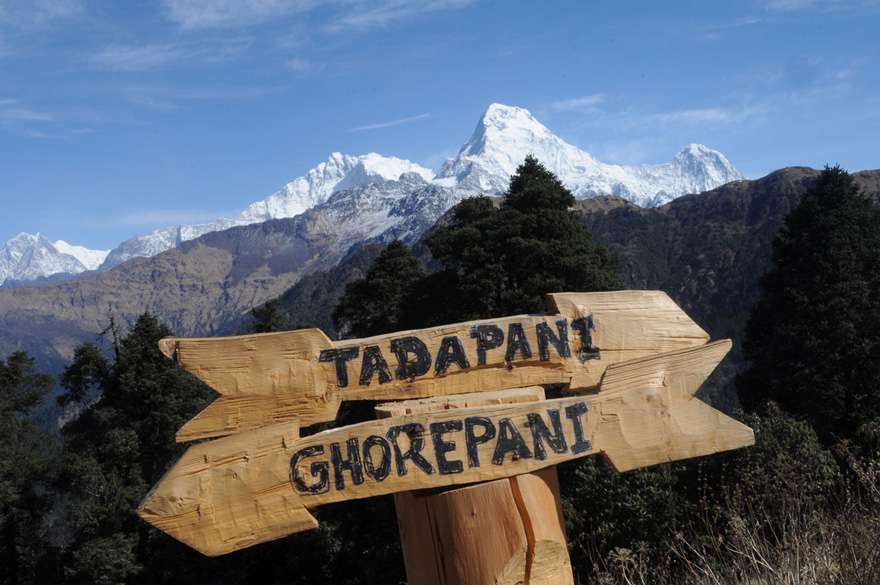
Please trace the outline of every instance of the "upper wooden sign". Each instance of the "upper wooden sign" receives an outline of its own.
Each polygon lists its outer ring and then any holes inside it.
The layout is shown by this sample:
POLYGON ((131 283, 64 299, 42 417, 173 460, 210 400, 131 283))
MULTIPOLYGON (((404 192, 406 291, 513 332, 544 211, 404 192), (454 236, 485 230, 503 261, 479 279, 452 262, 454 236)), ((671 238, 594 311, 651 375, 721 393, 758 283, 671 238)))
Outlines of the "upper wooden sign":
MULTIPOLYGON (((402 491, 463 484, 517 475, 600 452, 620 471, 752 445, 753 431, 693 397, 695 392, 731 347, 727 340, 608 365, 597 394, 450 410, 426 412, 423 404, 409 409, 406 404, 382 407, 382 412, 391 417, 330 430, 299 439, 297 423, 281 423, 192 446, 145 499, 138 511, 145 520, 208 555, 221 554, 318 526, 308 509, 328 503, 402 491)), ((532 388, 516 392, 518 401, 541 397, 532 388)))
POLYGON ((294 419, 304 426, 334 419, 342 401, 357 399, 388 400, 447 395, 551 383, 567 384, 571 390, 595 387, 609 365, 634 358, 706 344, 709 336, 661 291, 622 291, 594 293, 556 293, 548 295, 550 315, 523 315, 468 322, 354 340, 332 341, 319 329, 217 338, 166 338, 159 343, 163 352, 219 392, 222 396, 180 429, 176 437, 181 441, 226 435, 294 419))

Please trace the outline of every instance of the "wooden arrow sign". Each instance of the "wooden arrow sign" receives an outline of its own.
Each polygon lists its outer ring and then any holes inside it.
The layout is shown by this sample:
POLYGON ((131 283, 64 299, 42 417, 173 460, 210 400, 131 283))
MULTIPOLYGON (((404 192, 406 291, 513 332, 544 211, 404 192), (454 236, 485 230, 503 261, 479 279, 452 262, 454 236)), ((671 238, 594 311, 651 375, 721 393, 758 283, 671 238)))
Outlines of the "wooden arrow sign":
POLYGON ((207 555, 222 554, 318 526, 309 509, 328 503, 404 491, 450 486, 516 475, 600 452, 620 471, 733 449, 754 443, 752 430, 696 399, 694 393, 730 349, 728 340, 608 365, 596 395, 398 416, 334 429, 298 439, 296 423, 286 422, 192 446, 148 495, 138 511, 143 519, 207 555))
POLYGON ((159 343, 163 352, 219 392, 222 396, 182 427, 176 437, 181 441, 226 435, 285 421, 297 420, 303 426, 334 419, 342 400, 364 399, 379 400, 406 399, 554 383, 567 384, 571 390, 595 387, 609 365, 647 355, 706 344, 709 336, 661 291, 622 291, 595 293, 556 293, 547 296, 552 310, 550 315, 523 315, 461 323, 354 340, 332 341, 318 329, 218 338, 168 338, 159 343))

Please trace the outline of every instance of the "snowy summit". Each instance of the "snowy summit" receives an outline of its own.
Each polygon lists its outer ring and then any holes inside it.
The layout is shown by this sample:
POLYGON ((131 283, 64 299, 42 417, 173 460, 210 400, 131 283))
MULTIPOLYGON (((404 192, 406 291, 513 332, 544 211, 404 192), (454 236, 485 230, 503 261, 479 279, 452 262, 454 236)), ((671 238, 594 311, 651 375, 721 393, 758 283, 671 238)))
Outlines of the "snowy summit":
POLYGON ((504 192, 509 179, 527 155, 532 154, 559 178, 579 199, 603 195, 616 195, 644 207, 660 205, 686 193, 698 193, 744 177, 721 153, 701 145, 691 144, 684 149, 668 164, 627 166, 602 163, 586 152, 562 140, 542 124, 526 109, 492 103, 483 115, 470 139, 463 145, 455 159, 448 161, 438 173, 438 180, 446 185, 473 192, 504 192))
POLYGON ((110 251, 92 250, 79 246, 73 246, 61 240, 52 242, 40 234, 19 233, 0 248, 0 285, 8 280, 17 281, 28 281, 59 274, 71 275, 98 269, 110 251))

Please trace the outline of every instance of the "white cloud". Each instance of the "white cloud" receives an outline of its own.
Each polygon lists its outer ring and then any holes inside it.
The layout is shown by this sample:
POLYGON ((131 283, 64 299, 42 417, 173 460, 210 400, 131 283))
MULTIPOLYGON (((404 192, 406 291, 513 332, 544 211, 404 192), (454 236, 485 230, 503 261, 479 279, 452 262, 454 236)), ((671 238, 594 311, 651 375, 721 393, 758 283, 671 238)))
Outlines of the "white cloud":
POLYGON ((188 29, 229 28, 247 26, 267 21, 278 17, 305 12, 320 4, 319 0, 162 0, 168 18, 183 28, 188 29))
POLYGON ((427 113, 423 113, 418 115, 382 122, 376 123, 355 127, 350 129, 351 132, 355 132, 373 130, 387 128, 409 123, 425 119, 430 118, 431 114, 427 113))
POLYGON ((765 8, 769 11, 778 12, 789 12, 812 11, 826 12, 856 10, 877 8, 880 7, 878 0, 765 0, 763 3, 765 8))
POLYGON ((139 84, 123 85, 118 89, 128 101, 137 105, 159 110, 172 110, 180 107, 188 102, 211 101, 245 101, 258 99, 281 89, 277 87, 242 86, 177 87, 160 85, 139 84))
POLYGON ((711 41, 721 39, 723 32, 755 25, 765 22, 762 18, 754 16, 745 16, 723 23, 704 26, 699 28, 700 33, 697 39, 711 41))
POLYGON ((301 73, 309 71, 313 69, 314 65, 309 61, 305 59, 299 58, 290 58, 285 63, 285 67, 292 71, 301 73))
POLYGON ((4 98, 6 99, 0 99, 0 121, 9 122, 49 122, 54 121, 55 117, 50 113, 33 109, 21 103, 15 99, 4 98))
POLYGON ((20 28, 29 28, 44 25, 52 21, 78 16, 83 8, 81 0, 0 0, 0 25, 9 25, 20 28))
POLYGON ((605 96, 602 94, 592 94, 579 97, 560 100, 551 103, 551 108, 557 110, 568 111, 591 112, 597 111, 599 106, 605 102, 605 96))
POLYGON ((695 125, 718 124, 727 124, 743 121, 761 112, 760 108, 752 107, 726 108, 721 107, 685 109, 658 113, 648 117, 661 124, 688 124, 695 125))
POLYGON ((88 59, 91 63, 101 68, 120 71, 140 71, 160 68, 173 64, 184 62, 220 63, 235 59, 250 45, 251 40, 246 38, 232 38, 219 41, 208 40, 197 43, 157 43, 141 45, 115 45, 107 46, 90 55, 88 59))
POLYGON ((474 3, 476 0, 384 0, 380 2, 354 2, 350 9, 332 22, 326 27, 328 31, 337 32, 352 30, 364 30, 388 25, 392 23, 418 16, 422 14, 448 10, 460 9, 474 3))
POLYGON ((123 46, 117 45, 105 47, 97 52, 90 56, 90 61, 94 64, 104 68, 131 71, 151 69, 163 66, 181 59, 183 53, 178 46, 173 44, 153 44, 140 46, 123 46))
POLYGON ((363 30, 383 26, 422 14, 461 8, 477 0, 162 0, 166 16, 184 29, 240 28, 296 15, 301 15, 321 7, 333 6, 337 13, 330 16, 325 30, 336 32, 352 30, 363 30))

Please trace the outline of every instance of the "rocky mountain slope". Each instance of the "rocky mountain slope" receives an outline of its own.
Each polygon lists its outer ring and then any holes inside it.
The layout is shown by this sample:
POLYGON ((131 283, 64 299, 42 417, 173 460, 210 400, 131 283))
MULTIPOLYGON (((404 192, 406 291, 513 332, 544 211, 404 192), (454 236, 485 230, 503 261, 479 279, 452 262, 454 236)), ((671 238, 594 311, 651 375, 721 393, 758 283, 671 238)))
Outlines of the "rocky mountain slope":
MULTIPOLYGON (((150 257, 211 232, 275 219, 290 218, 328 202, 335 194, 369 186, 377 201, 367 204, 375 211, 381 202, 398 201, 401 177, 408 174, 414 188, 410 195, 416 197, 428 195, 416 178, 447 194, 440 202, 448 207, 462 198, 479 193, 499 194, 505 190, 510 176, 528 154, 534 154, 566 183, 579 198, 613 194, 647 207, 655 206, 687 193, 700 192, 743 177, 721 153, 700 145, 689 145, 669 163, 657 165, 625 166, 605 164, 555 135, 523 108, 492 103, 481 117, 472 135, 455 158, 444 164, 437 176, 430 170, 406 160, 372 153, 358 156, 334 153, 326 160, 265 199, 252 203, 235 217, 218 219, 210 223, 172 226, 134 237, 115 247, 95 268, 107 270, 135 257, 150 257)), ((77 275, 78 266, 52 266, 41 271, 35 263, 34 269, 12 278, 23 280, 49 275, 48 269, 77 275)), ((96 257, 83 248, 66 245, 64 254, 92 259, 96 257)), ((410 206, 437 208, 438 202, 411 202, 410 206)), ((358 230, 338 240, 344 247, 356 236, 358 230)), ((396 213, 389 209, 380 214, 396 213)), ((346 250, 335 250, 336 255, 346 250)))
POLYGON ((293 218, 270 221, 209 233, 151 258, 135 258, 111 270, 89 274, 75 280, 36 287, 0 289, 0 356, 20 347, 38 355, 42 363, 57 371, 79 342, 93 339, 105 328, 111 315, 124 326, 146 310, 157 315, 180 335, 212 335, 244 317, 251 308, 282 294, 305 274, 333 266, 353 245, 370 241, 381 243, 397 238, 412 242, 456 201, 453 191, 427 182, 419 173, 404 173, 397 182, 369 183, 333 194, 325 202, 293 218))

